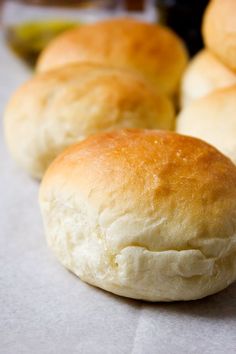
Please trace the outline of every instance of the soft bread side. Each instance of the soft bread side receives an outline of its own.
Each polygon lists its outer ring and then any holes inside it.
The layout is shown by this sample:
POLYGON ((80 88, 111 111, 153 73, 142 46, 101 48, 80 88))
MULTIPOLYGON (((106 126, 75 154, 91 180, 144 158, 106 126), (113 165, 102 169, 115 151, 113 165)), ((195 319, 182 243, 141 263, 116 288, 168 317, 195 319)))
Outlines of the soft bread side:
POLYGON ((143 130, 125 130, 117 132, 99 134, 71 147, 58 157, 49 168, 42 182, 40 190, 40 204, 48 243, 61 263, 77 275, 84 281, 119 295, 152 301, 169 301, 198 299, 221 290, 236 280, 236 168, 231 161, 211 146, 200 140, 167 132, 143 130))

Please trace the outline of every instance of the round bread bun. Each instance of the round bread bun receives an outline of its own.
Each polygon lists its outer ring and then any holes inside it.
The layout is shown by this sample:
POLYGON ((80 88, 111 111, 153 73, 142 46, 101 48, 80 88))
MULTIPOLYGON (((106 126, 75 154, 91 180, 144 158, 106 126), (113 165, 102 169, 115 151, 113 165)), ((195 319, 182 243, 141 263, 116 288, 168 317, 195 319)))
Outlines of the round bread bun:
POLYGON ((37 71, 44 71, 70 63, 85 61, 100 63, 113 67, 129 69, 134 72, 139 72, 156 87, 163 92, 167 94, 172 94, 176 91, 183 71, 187 62, 187 53, 183 42, 169 29, 156 25, 141 22, 130 19, 114 19, 92 24, 85 25, 64 33, 50 43, 42 53, 39 59, 37 66, 37 71))
POLYGON ((236 72, 236 0, 211 0, 206 10, 203 21, 203 36, 205 44, 224 64, 236 72))
POLYGON ((230 160, 208 144, 200 140, 165 131, 139 130, 134 129, 98 134, 68 149, 55 160, 45 174, 40 190, 40 204, 48 243, 62 264, 86 282, 116 294, 137 299, 153 301, 169 301, 198 299, 222 290, 236 279, 236 167, 230 160))
POLYGON ((236 164, 236 85, 216 91, 208 95, 193 102, 183 109, 180 113, 177 120, 177 131, 180 133, 189 135, 203 139, 217 148, 223 153, 232 159, 236 164))
POLYGON ((23 168, 36 178, 41 178, 47 167, 58 154, 66 147, 85 138, 90 135, 100 131, 114 130, 121 127, 152 128, 169 129, 173 127, 174 110, 172 104, 167 97, 154 91, 151 85, 135 74, 114 68, 106 68, 99 65, 86 63, 62 67, 54 71, 39 74, 18 89, 9 102, 5 114, 5 130, 6 140, 13 156, 23 168))
POLYGON ((181 107, 185 106, 194 100, 204 96, 217 89, 229 86, 236 84, 236 74, 227 67, 220 61, 209 51, 206 49, 199 52, 192 60, 186 70, 184 74, 182 79, 181 90, 181 107))

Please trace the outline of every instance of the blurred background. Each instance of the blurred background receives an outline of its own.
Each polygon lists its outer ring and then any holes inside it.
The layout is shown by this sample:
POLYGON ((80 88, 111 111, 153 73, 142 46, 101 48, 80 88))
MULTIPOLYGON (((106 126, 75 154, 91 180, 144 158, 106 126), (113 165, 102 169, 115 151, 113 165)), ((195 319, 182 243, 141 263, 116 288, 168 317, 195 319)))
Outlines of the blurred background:
POLYGON ((191 56, 203 47, 200 28, 201 27, 202 15, 209 0, 103 0, 1 0, 0 5, 0 21, 3 37, 9 48, 22 60, 30 66, 34 66, 36 60, 40 52, 47 44, 50 40, 60 33, 75 26, 81 26, 85 23, 88 23, 112 17, 122 17, 127 16, 153 23, 160 23, 171 27, 174 31, 180 35, 185 42, 191 56))

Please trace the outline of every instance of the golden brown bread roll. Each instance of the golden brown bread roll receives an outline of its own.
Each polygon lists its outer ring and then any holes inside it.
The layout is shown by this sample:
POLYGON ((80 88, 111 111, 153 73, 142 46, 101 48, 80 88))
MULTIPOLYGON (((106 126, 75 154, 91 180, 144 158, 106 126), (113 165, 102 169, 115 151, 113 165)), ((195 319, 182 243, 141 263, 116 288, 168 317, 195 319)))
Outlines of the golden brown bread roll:
POLYGON ((205 44, 223 63, 234 71, 236 72, 236 0, 211 0, 206 10, 203 21, 203 36, 205 44))
POLYGON ((185 47, 181 40, 169 29, 160 26, 140 22, 129 19, 113 19, 93 24, 85 25, 73 30, 66 32, 54 40, 49 45, 43 52, 39 59, 37 66, 37 71, 44 71, 73 62, 87 61, 104 64, 109 66, 128 69, 134 72, 139 72, 156 87, 163 92, 167 94, 173 94, 176 90, 183 71, 187 62, 187 55, 185 47))
POLYGON ((177 120, 177 131, 180 133, 189 135, 203 139, 219 149, 223 153, 232 159, 236 164, 236 85, 216 91, 204 97, 194 101, 181 111, 177 120))
POLYGON ((152 301, 169 301, 198 299, 221 290, 226 287, 236 279, 236 168, 231 161, 214 148, 200 140, 164 131, 138 130, 125 130, 95 135, 76 145, 69 148, 54 161, 45 174, 40 190, 40 202, 48 243, 61 263, 84 281, 119 295, 152 301))
POLYGON ((208 50, 204 49, 197 54, 190 62, 182 78, 181 91, 181 105, 182 107, 190 103, 194 100, 204 96, 215 90, 225 87, 230 86, 236 83, 236 74, 227 67, 220 61, 208 50))
POLYGON ((170 101, 164 96, 155 92, 149 84, 137 75, 123 70, 106 68, 99 65, 86 63, 59 68, 55 71, 39 74, 20 87, 10 100, 5 113, 5 131, 7 143, 12 154, 18 163, 34 177, 41 178, 45 170, 53 159, 66 147, 85 138, 89 135, 100 131, 114 129, 122 127, 153 128, 169 129, 173 127, 174 110, 170 101))

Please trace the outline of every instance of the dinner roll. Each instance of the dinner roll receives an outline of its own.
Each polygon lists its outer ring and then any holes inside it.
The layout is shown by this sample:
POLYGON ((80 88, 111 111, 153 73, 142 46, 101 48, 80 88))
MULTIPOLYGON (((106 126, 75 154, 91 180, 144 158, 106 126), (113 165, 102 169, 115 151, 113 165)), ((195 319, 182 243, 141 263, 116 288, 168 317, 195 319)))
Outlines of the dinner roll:
POLYGON ((45 170, 54 158, 66 147, 85 138, 89 135, 100 131, 114 129, 122 127, 153 128, 171 129, 173 122, 174 111, 171 103, 165 96, 156 93, 150 85, 137 75, 126 71, 112 68, 106 68, 96 64, 78 64, 60 68, 54 71, 40 74, 30 80, 20 88, 11 99, 5 113, 5 128, 6 138, 10 151, 19 164, 34 177, 41 178, 45 170))
POLYGON ((181 111, 178 117, 177 124, 177 131, 180 133, 189 135, 203 139, 218 148, 223 153, 232 159, 236 164, 236 85, 216 91, 204 97, 194 101, 181 111))
POLYGON ((236 71, 236 0, 211 0, 208 6, 204 16, 203 25, 203 35, 205 44, 211 51, 216 54, 221 61, 226 65, 233 70, 236 71))
POLYGON ((99 134, 69 148, 54 161, 45 174, 40 190, 40 202, 48 243, 62 264, 86 282, 116 294, 137 299, 153 301, 169 301, 198 299, 222 290, 236 279, 236 168, 233 163, 214 148, 200 140, 169 132, 145 130, 121 130, 121 131, 99 134))
POLYGON ((37 71, 44 71, 73 62, 87 61, 104 64, 109 66, 128 69, 134 72, 139 72, 152 83, 156 87, 166 94, 173 94, 176 90, 182 73, 187 63, 187 56, 185 47, 180 39, 169 29, 156 25, 144 23, 129 19, 113 19, 93 24, 84 25, 69 31, 61 35, 49 44, 43 52, 39 59, 37 67, 37 71))
POLYGON ((236 74, 227 67, 220 61, 209 51, 205 49, 198 53, 192 60, 186 70, 184 74, 182 79, 181 92, 181 105, 184 106, 194 100, 201 97, 206 95, 211 92, 217 89, 225 87, 230 86, 236 83, 236 74))

